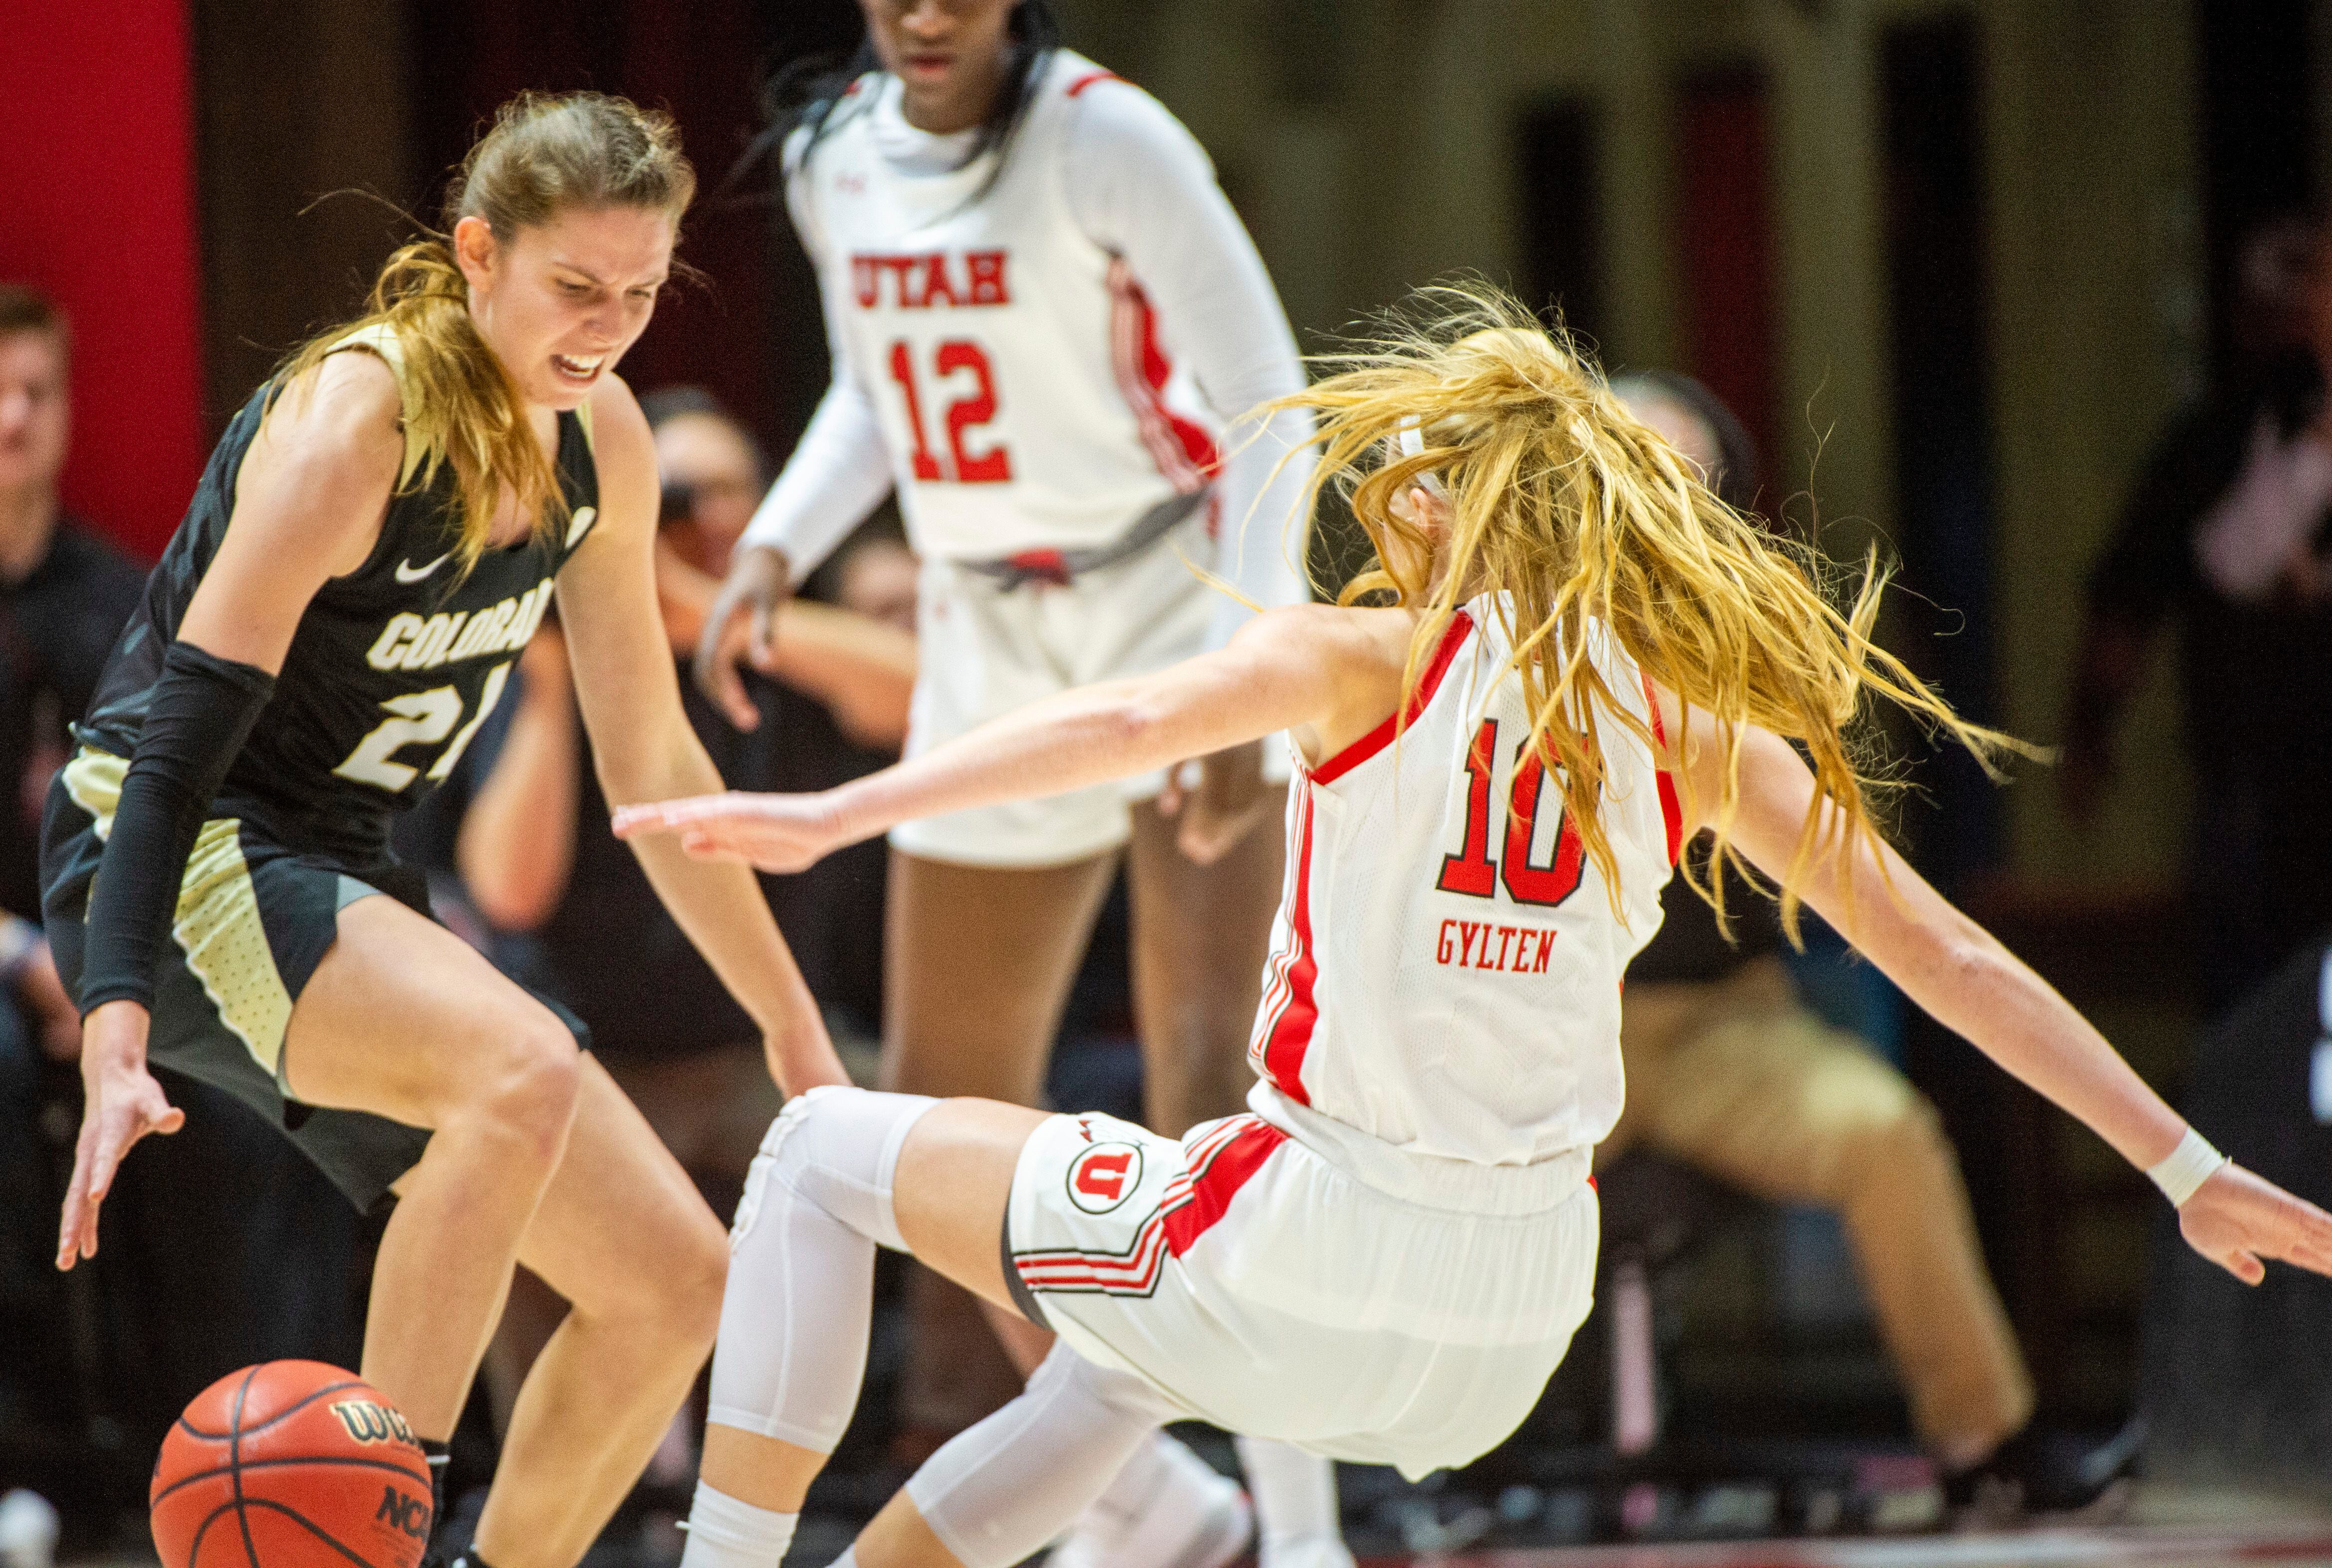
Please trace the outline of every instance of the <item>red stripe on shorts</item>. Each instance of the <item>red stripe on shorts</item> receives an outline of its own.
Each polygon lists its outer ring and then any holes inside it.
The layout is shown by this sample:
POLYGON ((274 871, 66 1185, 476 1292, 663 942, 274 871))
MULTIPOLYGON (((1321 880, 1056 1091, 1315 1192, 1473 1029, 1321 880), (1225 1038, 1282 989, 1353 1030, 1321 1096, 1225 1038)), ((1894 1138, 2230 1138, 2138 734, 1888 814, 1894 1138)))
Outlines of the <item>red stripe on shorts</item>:
POLYGON ((1179 1257, 1221 1219, 1237 1193, 1287 1138, 1283 1131, 1259 1120, 1251 1120, 1192 1182, 1190 1200, 1164 1214, 1164 1225, 1168 1248, 1179 1257))

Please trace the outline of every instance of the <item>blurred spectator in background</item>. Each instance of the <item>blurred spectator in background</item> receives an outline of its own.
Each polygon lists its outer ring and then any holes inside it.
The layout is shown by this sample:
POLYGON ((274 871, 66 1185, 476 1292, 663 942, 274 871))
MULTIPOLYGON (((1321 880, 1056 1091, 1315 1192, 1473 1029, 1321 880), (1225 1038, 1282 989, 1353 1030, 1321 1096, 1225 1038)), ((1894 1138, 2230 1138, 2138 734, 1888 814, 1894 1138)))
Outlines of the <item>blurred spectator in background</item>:
MULTIPOLYGON (((760 1054, 760 1033, 665 912, 629 850, 614 838, 576 710, 561 634, 549 622, 523 655, 502 722, 483 729, 444 792, 455 816, 420 824, 402 852, 455 871, 490 954, 518 978, 559 997, 591 1027, 594 1052, 724 1217, 733 1207, 751 1160, 782 1100, 760 1054)), ((779 632, 772 675, 753 677, 763 724, 741 733, 680 673, 735 543, 768 483, 753 439, 706 394, 686 387, 645 397, 664 487, 656 578, 685 709, 725 781, 738 789, 810 791, 845 781, 896 759, 913 679, 913 559, 896 540, 875 537, 845 551, 833 574, 844 599, 859 598, 872 613, 803 600, 789 605, 779 632)), ((879 1009, 884 854, 880 841, 836 856, 800 876, 763 879, 782 929, 852 1070, 871 1076, 879 1009)), ((486 1363, 487 1386, 501 1422, 525 1370, 564 1313, 563 1302, 521 1271, 486 1363)), ((675 1441, 650 1471, 664 1482, 686 1474, 688 1452, 675 1441)))
POLYGON ((54 1270, 56 1225, 80 1109, 78 1009, 62 989, 38 928, 37 850, 41 804, 111 648, 140 596, 146 574, 126 556, 62 511, 58 487, 69 442, 70 325, 40 294, 0 282, 0 977, 9 994, 0 1008, 0 1469, 51 1478, 77 1529, 89 1511, 141 1499, 153 1446, 186 1401, 217 1376, 253 1361, 296 1354, 353 1362, 361 1349, 361 1222, 298 1154, 230 1096, 172 1076, 166 1087, 187 1125, 122 1171, 108 1204, 108 1243, 86 1278, 54 1270))
POLYGON ((37 1034, 67 1060, 78 1056, 79 1022, 33 927, 40 907, 37 865, 39 817, 50 779, 69 755, 67 725, 84 712, 106 656, 138 598, 145 574, 120 551, 62 513, 58 487, 70 436, 70 330, 64 318, 42 296, 14 285, 0 284, 0 780, 5 781, 5 824, 0 827, 0 907, 11 923, 0 942, 0 968, 37 1034))
POLYGON ((2332 355, 2332 250, 2324 221, 2269 225, 2247 246, 2238 269, 2241 360, 2224 383, 2178 414, 2153 447, 2088 585, 2088 614, 2065 724, 2061 788, 2076 821, 2090 822, 2115 772, 2114 737, 2125 704, 2144 677, 2155 632, 2167 620, 2180 626, 2184 740, 2195 785, 2188 858, 2188 908, 2206 1014, 2218 1015, 2332 920, 2332 540, 2325 533, 2332 495, 2332 419, 2325 392, 2332 355))
POLYGON ((62 515, 57 489, 69 442, 70 328, 48 301, 26 289, 0 282, 0 974, 8 996, 0 1005, 0 1443, 86 1415, 89 1395, 69 1353, 68 1291, 52 1267, 58 1198, 41 1108, 74 1085, 57 1066, 79 1058, 79 1013, 61 985, 36 923, 40 907, 36 865, 40 802, 68 744, 64 724, 82 712, 113 640, 135 603, 142 576, 126 559, 62 515))
MULTIPOLYGON (((1629 967, 1620 1039, 1628 1102, 1611 1137, 1597 1152, 1599 1171, 1639 1143, 1769 1201, 1816 1206, 1840 1214, 1879 1330, 1905 1386, 1916 1429, 1945 1476, 1947 1497, 1986 1511, 2075 1508, 2095 1499, 2127 1460, 2123 1450, 2074 1454, 2031 1431, 2034 1386, 1984 1264, 1958 1164, 1932 1104, 1867 1041, 1817 1017, 1793 984, 1773 900, 1734 876, 1725 886, 1730 942, 1706 904, 1679 875, 1664 892, 1661 931, 1629 967)), ((1756 494, 1756 454, 1743 425, 1702 385, 1679 374, 1654 373, 1620 378, 1613 387, 1633 410, 1695 464, 1726 503, 1747 512, 1756 494)))

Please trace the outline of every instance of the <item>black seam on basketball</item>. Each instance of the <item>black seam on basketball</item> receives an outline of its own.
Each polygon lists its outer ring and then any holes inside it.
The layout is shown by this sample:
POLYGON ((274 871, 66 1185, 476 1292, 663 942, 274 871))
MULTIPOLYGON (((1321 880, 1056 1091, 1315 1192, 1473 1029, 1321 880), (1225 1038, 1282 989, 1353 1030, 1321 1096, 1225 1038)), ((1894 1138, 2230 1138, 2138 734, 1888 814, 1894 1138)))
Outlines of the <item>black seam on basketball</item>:
POLYGON ((248 1370, 237 1389, 231 1413, 230 1452, 229 1458, 234 1499, 238 1525, 244 1540, 248 1568, 262 1568, 249 1526, 240 1475, 240 1446, 242 1412, 249 1387, 261 1368, 254 1366, 248 1370))
MULTIPOLYGON (((241 1461, 238 1468, 248 1471, 297 1465, 319 1465, 370 1468, 388 1470, 426 1488, 433 1484, 430 1477, 388 1460, 356 1456, 303 1456, 241 1461)), ((155 1506, 183 1487, 227 1474, 230 1467, 222 1467, 185 1476, 150 1498, 149 1506, 155 1506)))
MULTIPOLYGON (((351 1379, 319 1389, 263 1421, 238 1429, 245 1433, 256 1433, 289 1417, 325 1396, 349 1389, 365 1386, 360 1380, 351 1379)), ((177 1424, 191 1436, 208 1441, 229 1440, 232 1433, 209 1431, 193 1426, 182 1414, 177 1424)))
MULTIPOLYGON (((253 1499, 248 1506, 270 1509, 284 1515, 361 1568, 378 1568, 375 1564, 339 1541, 295 1509, 284 1505, 265 1499, 253 1499)), ((258 1567, 254 1557, 252 1568, 258 1567)))
POLYGON ((200 1563, 200 1548, 208 1530, 223 1515, 236 1508, 234 1502, 231 1499, 216 1506, 204 1520, 196 1530, 187 1554, 186 1568, 194 1568, 200 1563))

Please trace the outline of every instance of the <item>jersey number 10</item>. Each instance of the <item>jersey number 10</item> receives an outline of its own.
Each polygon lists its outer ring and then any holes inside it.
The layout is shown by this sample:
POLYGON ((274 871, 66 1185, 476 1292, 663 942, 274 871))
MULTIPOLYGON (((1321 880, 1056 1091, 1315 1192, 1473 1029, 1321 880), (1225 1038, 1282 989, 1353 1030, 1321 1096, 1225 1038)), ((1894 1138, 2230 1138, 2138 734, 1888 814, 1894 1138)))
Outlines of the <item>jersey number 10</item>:
POLYGON ((1514 903, 1544 907, 1560 905, 1578 889, 1582 876, 1582 843, 1556 800, 1559 825, 1550 865, 1534 865, 1529 859, 1544 793, 1545 768, 1538 753, 1526 743, 1518 750, 1510 787, 1503 854, 1495 862, 1490 856, 1489 810, 1499 722, 1494 719, 1483 721, 1468 750, 1465 766, 1468 776, 1465 834, 1459 852, 1445 856, 1436 885, 1439 890, 1492 899, 1501 881, 1514 903))
POLYGON ((999 406, 990 363, 983 347, 968 339, 950 339, 938 345, 934 356, 934 380, 943 382, 967 370, 973 378, 973 391, 949 403, 944 416, 949 454, 946 462, 932 451, 927 438, 914 359, 907 340, 895 340, 889 353, 889 371, 903 394, 907 421, 912 435, 911 471, 915 481, 972 483, 1008 483, 1014 476, 1008 449, 999 442, 977 454, 968 450, 968 435, 996 418, 999 406))

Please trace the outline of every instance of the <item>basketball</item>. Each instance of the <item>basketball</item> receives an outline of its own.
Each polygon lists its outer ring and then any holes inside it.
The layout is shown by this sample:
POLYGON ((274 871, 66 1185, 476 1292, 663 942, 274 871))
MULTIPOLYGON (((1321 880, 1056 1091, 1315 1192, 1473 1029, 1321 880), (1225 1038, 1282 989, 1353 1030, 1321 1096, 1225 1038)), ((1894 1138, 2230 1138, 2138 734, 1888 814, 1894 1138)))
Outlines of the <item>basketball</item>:
POLYGON ((367 1568, 418 1568, 433 1524, 433 1489, 426 1457, 400 1414, 379 1392, 345 1369, 307 1361, 276 1361, 243 1369, 214 1383, 189 1404, 162 1443, 149 1492, 151 1533, 164 1568, 282 1568, 361 1563, 367 1568))

